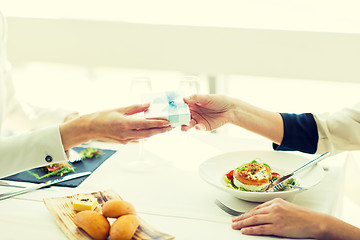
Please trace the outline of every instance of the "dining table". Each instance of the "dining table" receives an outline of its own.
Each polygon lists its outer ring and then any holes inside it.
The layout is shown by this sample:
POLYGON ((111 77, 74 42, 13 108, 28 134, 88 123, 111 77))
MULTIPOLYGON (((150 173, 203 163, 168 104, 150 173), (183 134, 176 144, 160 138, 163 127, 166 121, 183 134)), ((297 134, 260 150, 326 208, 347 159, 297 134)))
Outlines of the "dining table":
MULTIPOLYGON (((199 168, 204 161, 215 156, 229 152, 242 151, 273 151, 272 144, 269 140, 250 135, 242 136, 233 136, 229 134, 218 132, 203 132, 194 130, 184 133, 176 127, 173 131, 146 139, 141 143, 135 142, 124 145, 120 144, 96 141, 87 142, 81 146, 103 149, 111 149, 117 151, 102 164, 84 181, 78 187, 61 187, 53 186, 30 192, 0 201, 0 239, 8 240, 29 239, 67 239, 44 203, 43 199, 107 190, 115 191, 125 200, 133 204, 139 216, 156 230, 170 235, 179 240, 202 239, 279 239, 273 236, 255 236, 243 235, 240 231, 231 229, 231 222, 233 217, 218 207, 214 202, 218 200, 238 211, 246 211, 260 204, 239 199, 206 183, 199 175, 199 168), (138 168, 133 165, 134 161, 143 161, 147 163, 148 168, 138 168)), ((346 165, 348 154, 345 152, 329 157, 318 164, 324 168, 324 177, 319 183, 310 189, 300 192, 293 197, 287 200, 297 205, 337 217, 341 217, 341 213, 344 195, 342 186, 344 182, 346 165)), ((1 193, 22 187, 35 185, 34 183, 7 181, 2 180, 0 188, 1 193)), ((312 159, 311 155, 298 152, 291 152, 312 159)))

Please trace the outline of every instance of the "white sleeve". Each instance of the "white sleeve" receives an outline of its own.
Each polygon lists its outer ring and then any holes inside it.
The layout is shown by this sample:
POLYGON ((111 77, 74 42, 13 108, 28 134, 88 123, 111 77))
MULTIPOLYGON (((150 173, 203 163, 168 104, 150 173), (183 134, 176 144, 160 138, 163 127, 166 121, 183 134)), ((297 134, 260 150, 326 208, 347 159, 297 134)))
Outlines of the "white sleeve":
POLYGON ((0 177, 4 177, 22 171, 54 163, 68 160, 62 145, 59 126, 54 126, 45 128, 9 137, 0 138, 0 156, 1 162, 0 173, 0 177))
POLYGON ((28 130, 47 125, 52 127, 43 128, 7 137, 0 137, 0 177, 4 177, 24 170, 46 165, 52 163, 68 160, 62 144, 60 132, 58 124, 63 121, 68 112, 63 111, 51 110, 46 111, 38 108, 25 107, 16 100, 10 77, 10 70, 9 65, 6 65, 5 38, 6 28, 5 19, 0 11, 0 129, 4 120, 9 121, 15 124, 19 124, 23 127, 27 127, 28 130))
POLYGON ((328 151, 335 153, 340 151, 353 150, 360 150, 360 102, 354 106, 350 108, 345 108, 337 112, 331 114, 327 113, 315 115, 315 120, 317 124, 318 128, 319 138, 318 144, 317 153, 322 153, 328 151))

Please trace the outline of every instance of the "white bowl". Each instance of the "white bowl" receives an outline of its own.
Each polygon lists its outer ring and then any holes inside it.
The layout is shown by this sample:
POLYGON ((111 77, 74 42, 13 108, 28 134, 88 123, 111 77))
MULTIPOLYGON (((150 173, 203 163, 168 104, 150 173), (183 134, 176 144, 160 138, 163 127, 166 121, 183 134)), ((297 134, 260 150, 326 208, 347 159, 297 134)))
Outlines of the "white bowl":
MULTIPOLYGON (((245 163, 249 163, 253 160, 259 160, 270 165, 272 171, 277 172, 283 175, 290 173, 306 163, 313 160, 308 158, 286 152, 268 151, 240 151, 238 152, 231 152, 213 157, 203 162, 199 168, 199 174, 202 179, 213 186, 219 189, 229 193, 238 198, 243 200, 255 202, 264 202, 278 197, 285 199, 295 195, 303 190, 294 189, 292 190, 273 192, 252 192, 237 190, 229 188, 224 180, 225 174, 239 166, 245 163)), ((294 176, 299 182, 301 187, 310 188, 314 186, 320 182, 324 176, 324 172, 322 167, 315 165, 301 172, 294 176)))

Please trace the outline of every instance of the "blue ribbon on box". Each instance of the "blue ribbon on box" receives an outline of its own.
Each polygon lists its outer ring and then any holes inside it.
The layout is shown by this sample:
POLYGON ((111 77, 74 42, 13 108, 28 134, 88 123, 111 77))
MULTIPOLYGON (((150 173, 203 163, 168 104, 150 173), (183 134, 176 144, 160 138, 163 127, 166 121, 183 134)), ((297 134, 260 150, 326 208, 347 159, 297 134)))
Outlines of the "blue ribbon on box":
MULTIPOLYGON (((166 94, 168 102, 168 107, 169 119, 168 119, 170 123, 178 123, 179 121, 179 113, 181 108, 187 107, 187 104, 183 102, 182 98, 181 97, 177 92, 172 91, 170 92, 166 92, 166 94)), ((163 109, 166 110, 166 109, 167 108, 163 109)))
MULTIPOLYGON (((187 104, 184 102, 182 97, 180 93, 175 91, 167 91, 165 92, 152 94, 150 98, 151 104, 149 109, 145 113, 146 118, 164 118, 169 120, 172 125, 188 125, 190 120, 190 111, 187 104)), ((147 94, 146 98, 149 99, 149 97, 147 94)))

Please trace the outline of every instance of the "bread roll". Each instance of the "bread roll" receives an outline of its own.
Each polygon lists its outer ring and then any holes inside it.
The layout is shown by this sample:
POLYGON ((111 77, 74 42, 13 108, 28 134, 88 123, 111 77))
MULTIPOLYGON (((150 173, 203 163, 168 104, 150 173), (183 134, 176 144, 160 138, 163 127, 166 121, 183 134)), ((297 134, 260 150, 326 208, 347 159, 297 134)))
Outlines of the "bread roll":
POLYGON ((77 226, 82 229, 89 235, 93 238, 97 240, 103 240, 107 239, 108 235, 109 235, 110 225, 109 221, 100 213, 94 211, 86 210, 81 212, 80 212, 75 215, 74 221, 77 226))
POLYGON ((120 217, 111 225, 110 232, 110 239, 113 240, 131 240, 136 231, 139 225, 139 220, 136 215, 131 214, 127 214, 120 217))
POLYGON ((104 203, 102 208, 102 212, 105 217, 113 218, 117 218, 123 215, 128 214, 134 214, 136 213, 135 209, 132 204, 126 201, 122 200, 111 200, 104 203))

